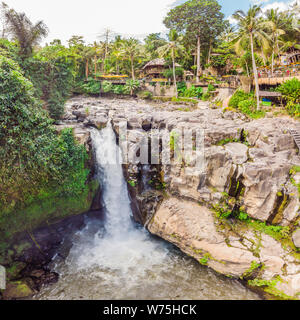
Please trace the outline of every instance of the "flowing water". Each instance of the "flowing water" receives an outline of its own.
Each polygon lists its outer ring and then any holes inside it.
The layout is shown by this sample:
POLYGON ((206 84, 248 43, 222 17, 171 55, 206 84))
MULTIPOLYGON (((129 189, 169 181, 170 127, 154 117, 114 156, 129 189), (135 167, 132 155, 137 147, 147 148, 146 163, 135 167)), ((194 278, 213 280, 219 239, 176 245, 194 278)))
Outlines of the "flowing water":
POLYGON ((53 270, 61 274, 58 282, 52 285, 44 287, 34 299, 182 299, 260 299, 257 295, 244 287, 237 281, 231 280, 218 275, 182 253, 172 245, 151 235, 143 228, 133 222, 128 195, 127 186, 123 176, 122 167, 117 160, 120 155, 120 149, 116 144, 116 140, 113 129, 109 126, 101 131, 92 128, 91 134, 98 167, 98 175, 102 188, 102 203, 104 207, 105 219, 95 218, 86 218, 86 227, 70 236, 66 242, 71 241, 72 245, 71 249, 64 253, 64 243, 60 251, 68 256, 63 260, 58 254, 54 259, 52 265, 53 270), (114 159, 115 164, 110 163, 114 159))

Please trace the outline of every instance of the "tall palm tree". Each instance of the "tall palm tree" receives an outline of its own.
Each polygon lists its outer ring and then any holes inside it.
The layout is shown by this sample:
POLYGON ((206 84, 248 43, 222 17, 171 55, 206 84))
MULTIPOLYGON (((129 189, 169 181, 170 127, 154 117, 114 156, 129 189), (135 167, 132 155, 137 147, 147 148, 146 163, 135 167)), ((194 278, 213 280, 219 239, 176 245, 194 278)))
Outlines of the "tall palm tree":
POLYGON ((285 34, 284 26, 285 22, 284 18, 284 14, 279 12, 278 8, 276 9, 271 9, 266 11, 266 18, 270 23, 270 29, 272 45, 272 76, 274 72, 274 61, 275 53, 278 57, 279 53, 279 38, 280 36, 285 34))
POLYGON ((260 107, 259 98, 259 92, 258 75, 254 52, 254 44, 256 40, 260 44, 265 48, 269 48, 269 38, 266 32, 264 31, 266 27, 266 23, 260 16, 262 11, 260 6, 255 5, 251 6, 247 13, 240 10, 236 11, 233 15, 233 18, 238 21, 238 25, 239 29, 238 34, 235 40, 235 45, 238 49, 244 41, 250 41, 250 44, 252 59, 253 70, 255 82, 255 86, 257 102, 257 111, 260 107))
POLYGON ((31 55, 33 51, 33 47, 38 44, 39 44, 42 39, 47 36, 48 32, 48 28, 43 21, 39 21, 34 25, 27 16, 23 13, 19 13, 12 9, 11 10, 7 6, 4 10, 4 16, 7 27, 6 31, 15 39, 18 40, 20 47, 20 55, 27 57, 31 55))
POLYGON ((159 48, 158 47, 158 52, 161 57, 166 57, 164 56, 170 55, 172 59, 173 73, 174 84, 176 93, 176 97, 178 97, 177 87, 176 74, 176 67, 175 60, 177 52, 182 51, 184 51, 184 47, 181 45, 182 37, 178 35, 178 34, 175 30, 171 30, 169 34, 169 42, 159 48))
POLYGON ((121 47, 124 56, 127 57, 130 62, 131 68, 131 75, 133 80, 135 80, 135 76, 134 63, 135 59, 139 56, 140 50, 140 45, 138 40, 133 38, 128 38, 130 39, 123 40, 121 47))

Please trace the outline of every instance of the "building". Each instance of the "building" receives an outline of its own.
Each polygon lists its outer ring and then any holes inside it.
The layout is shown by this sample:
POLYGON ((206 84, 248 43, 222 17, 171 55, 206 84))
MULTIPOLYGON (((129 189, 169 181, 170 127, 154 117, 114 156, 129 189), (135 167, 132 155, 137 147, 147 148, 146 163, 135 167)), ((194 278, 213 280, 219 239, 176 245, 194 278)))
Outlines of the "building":
MULTIPOLYGON (((149 62, 143 67, 142 71, 143 77, 148 78, 162 78, 163 76, 164 71, 168 69, 168 66, 166 66, 166 62, 165 59, 161 58, 157 58, 149 62)), ((180 65, 176 63, 175 66, 177 67, 181 67, 180 65)))

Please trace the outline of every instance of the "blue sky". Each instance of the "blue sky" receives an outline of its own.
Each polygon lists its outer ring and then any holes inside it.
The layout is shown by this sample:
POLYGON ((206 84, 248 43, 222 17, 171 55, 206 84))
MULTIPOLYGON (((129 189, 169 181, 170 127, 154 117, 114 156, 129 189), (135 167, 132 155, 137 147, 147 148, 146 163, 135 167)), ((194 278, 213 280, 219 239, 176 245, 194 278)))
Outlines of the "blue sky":
MULTIPOLYGON (((84 37, 87 43, 91 43, 96 40, 100 40, 99 35, 103 34, 103 30, 108 28, 125 37, 136 37, 142 40, 150 33, 167 32, 163 24, 163 20, 169 10, 176 3, 185 2, 185 0, 83 0, 12 0, 4 0, 9 6, 20 12, 25 12, 29 17, 33 21, 43 20, 49 28, 50 32, 44 43, 52 41, 54 39, 61 39, 64 43, 74 35, 80 35, 84 37)), ((296 0, 219 0, 226 18, 228 18, 235 10, 239 9, 248 10, 250 3, 259 2, 266 6, 287 8, 287 3, 296 0)))

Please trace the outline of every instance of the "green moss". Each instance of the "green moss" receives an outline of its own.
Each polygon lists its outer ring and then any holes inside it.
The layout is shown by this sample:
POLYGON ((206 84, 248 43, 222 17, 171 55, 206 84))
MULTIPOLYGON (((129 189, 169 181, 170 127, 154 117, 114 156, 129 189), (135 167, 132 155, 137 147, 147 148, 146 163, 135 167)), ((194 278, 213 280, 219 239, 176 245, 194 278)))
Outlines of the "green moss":
MULTIPOLYGON (((80 195, 66 197, 62 196, 53 196, 50 191, 45 198, 38 200, 22 210, 18 210, 13 212, 0 215, 0 237, 2 241, 9 241, 15 234, 26 231, 30 231, 48 222, 49 223, 55 222, 69 216, 79 214, 88 211, 91 205, 93 198, 98 187, 98 182, 92 180, 86 187, 80 195)), ((18 248, 20 251, 22 248, 18 248)))
POLYGON ((278 289, 276 287, 277 283, 284 281, 278 276, 270 280, 264 280, 260 279, 248 280, 248 284, 252 287, 261 287, 265 292, 270 294, 275 297, 280 299, 281 300, 296 300, 295 298, 287 295, 278 289))
POLYGON ((252 261, 251 264, 250 268, 246 271, 244 273, 241 277, 241 279, 245 279, 251 277, 253 274, 257 269, 262 267, 263 266, 259 263, 255 261, 252 261))
POLYGON ((128 183, 131 187, 135 187, 136 185, 135 181, 131 180, 127 181, 128 183))

